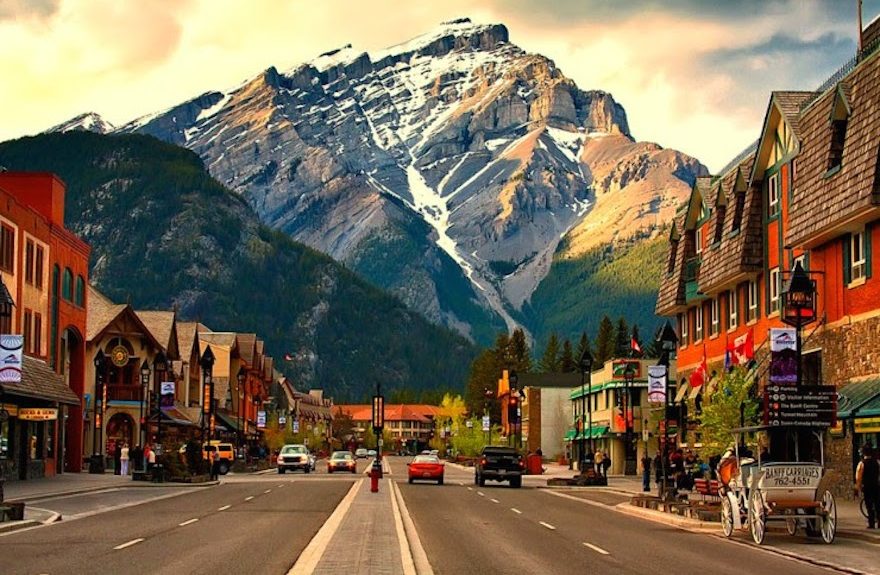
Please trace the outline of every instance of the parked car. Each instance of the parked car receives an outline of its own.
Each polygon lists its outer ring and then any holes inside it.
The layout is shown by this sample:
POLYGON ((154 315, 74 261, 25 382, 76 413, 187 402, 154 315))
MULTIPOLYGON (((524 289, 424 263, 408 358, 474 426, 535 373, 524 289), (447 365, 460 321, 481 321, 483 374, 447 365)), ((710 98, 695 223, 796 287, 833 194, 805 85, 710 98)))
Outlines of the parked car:
POLYGON ((367 452, 367 457, 376 457, 377 453, 376 450, 370 449, 368 449, 367 452))
POLYGON ((328 473, 332 473, 335 471, 348 471, 352 473, 356 473, 356 463, 355 456, 349 451, 336 451, 331 454, 331 456, 328 462, 328 473))
POLYGON ((283 446, 277 458, 277 468, 279 474, 283 474, 288 470, 301 470, 309 474, 313 468, 310 454, 306 445, 296 444, 289 444, 283 446))
POLYGON ((357 459, 365 458, 368 456, 368 452, 366 448, 359 448, 355 450, 355 455, 357 459))
POLYGON ((444 465, 437 456, 431 455, 418 455, 408 464, 408 481, 411 485, 415 480, 425 480, 436 481, 439 485, 443 485, 444 481, 444 465))
POLYGON ((511 487, 517 488, 521 487, 522 476, 525 470, 525 462, 521 454, 514 447, 500 446, 485 446, 482 451, 475 465, 475 483, 480 486, 485 485, 485 480, 502 481, 509 481, 511 487))

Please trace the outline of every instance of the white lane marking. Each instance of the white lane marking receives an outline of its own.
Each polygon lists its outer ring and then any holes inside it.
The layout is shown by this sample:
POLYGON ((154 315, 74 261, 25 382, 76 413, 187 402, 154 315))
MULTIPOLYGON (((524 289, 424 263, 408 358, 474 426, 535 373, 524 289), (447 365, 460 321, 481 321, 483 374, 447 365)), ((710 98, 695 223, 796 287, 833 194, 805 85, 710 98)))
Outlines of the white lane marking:
POLYGON ((591 544, 587 542, 583 542, 583 545, 601 554, 606 555, 611 554, 607 551, 595 545, 591 544))
POLYGON ((552 525, 542 521, 543 522, 539 522, 539 524, 550 530, 555 530, 556 528, 552 525))
POLYGON ((464 486, 465 484, 462 480, 461 482, 460 480, 459 485, 464 486))
POLYGON ((272 490, 273 489, 268 489, 264 491, 264 494, 267 494, 271 492, 272 490))
POLYGON ((394 481, 388 479, 386 481, 391 491, 391 497, 392 509, 399 548, 401 553, 401 558, 404 575, 416 575, 417 572, 415 568, 414 560, 406 535, 401 512, 395 490, 396 485, 394 481))
POLYGON ((479 496, 484 497, 485 497, 485 494, 482 492, 479 491, 477 492, 479 496))
MULTIPOLYGON (((420 575, 435 575, 422 545, 417 531, 402 494, 398 486, 395 482, 391 482, 392 486, 393 495, 398 504, 408 546, 415 570, 420 575)), ((401 549, 405 543, 401 540, 401 549)))
POLYGON ((497 504, 498 503, 500 502, 498 500, 493 498, 494 499, 490 499, 490 501, 497 504))
POLYGON ((140 542, 144 541, 144 538, 137 538, 122 544, 118 545, 113 548, 115 550, 120 550, 136 544, 140 542))
POLYGON ((521 511, 516 508, 510 508, 511 510, 512 511, 517 514, 522 514, 522 511, 521 511))
POLYGON ((249 496, 245 498, 245 501, 249 501, 255 498, 254 497, 254 496, 249 496))
POLYGON ((470 491, 473 491, 473 488, 472 487, 468 487, 466 488, 470 491))
POLYGON ((284 486, 284 484, 279 484, 278 483, 277 488, 283 488, 284 486))
POLYGON ((350 507, 365 480, 359 478, 352 486, 349 491, 300 555, 296 562, 288 572, 288 575, 310 574, 314 572, 320 560, 350 507))
POLYGON ((179 526, 185 526, 199 521, 199 519, 198 518, 195 518, 179 523, 179 526))
POLYGON ((230 505, 225 505, 219 508, 218 507, 218 511, 223 511, 228 509, 232 506, 230 505))

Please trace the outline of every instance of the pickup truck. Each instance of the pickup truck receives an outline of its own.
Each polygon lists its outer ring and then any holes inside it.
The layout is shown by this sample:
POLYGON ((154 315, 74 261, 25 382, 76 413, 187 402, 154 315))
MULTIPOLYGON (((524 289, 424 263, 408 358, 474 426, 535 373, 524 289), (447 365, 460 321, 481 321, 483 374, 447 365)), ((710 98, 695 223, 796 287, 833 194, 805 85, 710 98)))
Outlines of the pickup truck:
POLYGON ((475 485, 484 486, 486 480, 503 481, 509 481, 511 487, 517 488, 521 487, 522 477, 525 470, 525 463, 521 454, 514 447, 498 446, 485 446, 482 451, 475 465, 475 485))

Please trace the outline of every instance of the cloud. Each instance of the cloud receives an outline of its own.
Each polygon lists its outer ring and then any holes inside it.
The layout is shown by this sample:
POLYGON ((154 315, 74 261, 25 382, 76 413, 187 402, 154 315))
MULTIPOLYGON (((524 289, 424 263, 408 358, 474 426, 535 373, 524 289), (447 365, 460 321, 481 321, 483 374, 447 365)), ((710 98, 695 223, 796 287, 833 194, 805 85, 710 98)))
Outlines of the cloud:
POLYGON ((13 20, 18 19, 29 19, 34 18, 41 19, 49 17, 56 12, 61 0, 0 0, 0 21, 9 19, 13 20))

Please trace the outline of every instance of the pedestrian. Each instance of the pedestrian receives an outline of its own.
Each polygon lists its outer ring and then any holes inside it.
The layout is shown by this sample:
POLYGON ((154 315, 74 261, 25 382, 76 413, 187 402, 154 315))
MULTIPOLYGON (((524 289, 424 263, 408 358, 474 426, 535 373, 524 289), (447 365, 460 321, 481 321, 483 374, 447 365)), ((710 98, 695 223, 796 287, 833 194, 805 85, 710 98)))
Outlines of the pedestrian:
POLYGON ((603 453, 603 458, 602 462, 603 470, 603 474, 607 480, 609 470, 612 464, 611 455, 603 453))
POLYGON ((603 463, 603 453, 598 448, 594 455, 594 462, 596 474, 601 476, 604 470, 603 463))
POLYGON ((120 451, 121 475, 126 476, 129 474, 129 468, 130 452, 128 444, 124 443, 120 451))
POLYGON ((147 471, 152 472, 156 462, 156 458, 155 451, 152 446, 148 445, 145 451, 145 455, 147 466, 147 471))
POLYGON ((208 451, 208 455, 210 475, 210 480, 213 481, 218 479, 219 471, 219 464, 216 455, 215 450, 212 449, 208 451))
POLYGON ((659 486, 662 482, 662 478, 663 466, 662 457, 660 451, 658 450, 653 460, 654 471, 655 479, 655 483, 659 486))
POLYGON ((138 443, 134 448, 131 449, 129 454, 133 473, 136 472, 143 471, 143 451, 138 443))
POLYGON ((114 462, 114 475, 121 475, 121 443, 117 440, 111 444, 112 454, 114 462))
POLYGON ((866 444, 862 448, 862 458, 856 469, 856 482, 855 491, 857 496, 860 491, 864 498, 868 516, 868 529, 874 529, 878 527, 877 521, 880 516, 880 464, 875 456, 873 446, 866 444))
POLYGON ((650 492, 650 483, 651 471, 652 459, 646 451, 644 455, 641 460, 642 470, 643 492, 650 492))

